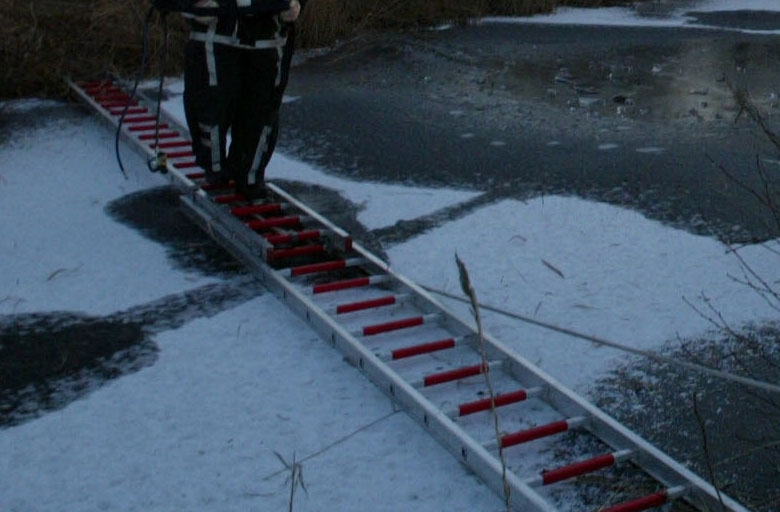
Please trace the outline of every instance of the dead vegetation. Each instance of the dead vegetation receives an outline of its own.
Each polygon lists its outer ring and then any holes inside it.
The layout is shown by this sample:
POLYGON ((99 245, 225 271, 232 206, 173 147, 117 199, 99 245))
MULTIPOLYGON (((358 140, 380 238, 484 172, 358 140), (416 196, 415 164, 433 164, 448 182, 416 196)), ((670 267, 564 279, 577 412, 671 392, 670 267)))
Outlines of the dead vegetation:
MULTIPOLYGON (((66 92, 62 77, 66 75, 77 77, 97 77, 109 71, 129 75, 137 71, 141 60, 143 20, 150 4, 149 0, 96 0, 87 4, 63 0, 0 0, 0 99, 35 95, 58 96, 66 92)), ((556 5, 571 4, 595 6, 627 2, 617 0, 310 0, 300 24, 299 44, 311 47, 329 46, 339 39, 348 38, 362 31, 396 29, 431 25, 444 22, 461 22, 483 15, 524 15, 552 10, 556 5)), ((169 50, 171 57, 165 65, 169 73, 180 72, 181 59, 177 59, 186 40, 187 26, 182 17, 170 15, 169 50)), ((158 16, 154 14, 149 32, 149 75, 158 73, 163 38, 158 16)))

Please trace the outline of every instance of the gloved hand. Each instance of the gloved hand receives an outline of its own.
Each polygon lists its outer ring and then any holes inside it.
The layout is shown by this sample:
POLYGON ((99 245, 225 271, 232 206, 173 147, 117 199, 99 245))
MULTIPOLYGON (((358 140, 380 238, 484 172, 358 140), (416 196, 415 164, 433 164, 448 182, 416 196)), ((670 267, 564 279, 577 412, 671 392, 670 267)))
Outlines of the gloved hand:
MULTIPOLYGON (((199 8, 214 8, 219 7, 218 1, 213 0, 199 0, 192 6, 199 8)), ((194 19, 197 22, 206 25, 208 25, 217 19, 216 17, 212 16, 195 16, 194 19)))
POLYGON ((301 6, 298 0, 292 0, 290 3, 290 8, 287 10, 280 13, 280 17, 282 21, 291 23, 295 21, 298 17, 301 10, 301 6))

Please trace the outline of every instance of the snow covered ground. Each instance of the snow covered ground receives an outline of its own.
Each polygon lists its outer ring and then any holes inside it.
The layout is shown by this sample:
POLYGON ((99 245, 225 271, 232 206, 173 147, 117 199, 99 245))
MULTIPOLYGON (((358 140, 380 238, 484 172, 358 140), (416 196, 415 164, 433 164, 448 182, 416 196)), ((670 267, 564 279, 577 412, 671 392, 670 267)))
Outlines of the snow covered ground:
MULTIPOLYGON (((278 455, 301 461, 308 497, 298 490, 294 510, 384 511, 501 510, 501 501, 405 415, 394 411, 387 399, 272 296, 259 289, 257 297, 210 318, 196 318, 153 339, 161 351, 155 364, 113 381, 63 408, 18 426, 0 430, 0 511, 174 510, 203 511, 287 510, 290 489, 278 455)), ((454 256, 457 251, 469 268, 479 298, 487 303, 644 349, 658 348, 675 338, 705 336, 709 325, 684 303, 683 297, 700 304, 705 294, 734 325, 777 317, 759 297, 728 277, 742 275, 737 260, 715 241, 664 226, 635 212, 575 198, 547 197, 526 201, 501 201, 387 250, 393 266, 421 283, 456 292, 458 288, 454 256)), ((49 119, 34 128, 19 128, 0 152, 0 315, 61 310, 103 315, 214 283, 220 279, 172 267, 163 247, 106 215, 104 205, 120 196, 163 184, 159 177, 147 173, 144 162, 126 152, 131 180, 124 181, 115 166, 111 132, 94 119, 49 119)), ((274 157, 268 177, 300 180, 334 189, 363 208, 359 218, 370 230, 469 199, 481 191, 438 190, 354 182, 334 177, 281 154, 274 157)), ((596 347, 488 314, 486 329, 581 394, 625 357, 611 349, 596 347)), ((780 279, 780 268, 760 245, 742 250, 742 255, 770 280, 780 279)), ((18 102, 5 106, 35 115, 39 102, 18 102)), ((770 1, 742 3, 775 7, 770 1)))
POLYGON ((658 3, 639 3, 629 7, 612 7, 595 9, 562 7, 551 13, 522 18, 512 17, 485 17, 482 22, 493 23, 523 23, 577 25, 612 26, 678 27, 703 28, 722 30, 734 30, 748 33, 765 34, 780 34, 780 27, 764 28, 732 27, 719 23, 713 24, 697 19, 697 13, 734 13, 740 11, 757 11, 776 12, 780 11, 780 5, 774 0, 663 0, 658 3))

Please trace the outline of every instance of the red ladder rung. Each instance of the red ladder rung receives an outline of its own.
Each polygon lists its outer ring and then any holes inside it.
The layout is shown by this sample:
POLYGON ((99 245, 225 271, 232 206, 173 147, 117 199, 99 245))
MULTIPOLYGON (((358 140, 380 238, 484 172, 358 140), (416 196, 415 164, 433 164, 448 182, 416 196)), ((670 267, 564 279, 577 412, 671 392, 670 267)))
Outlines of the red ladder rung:
POLYGON ((313 244, 309 245, 282 249, 269 249, 267 253, 267 259, 278 259, 298 256, 324 252, 325 250, 324 246, 320 244, 313 244))
POLYGON ((153 122, 157 120, 157 117, 154 115, 141 115, 135 116, 125 117, 123 121, 124 124, 140 123, 145 122, 153 122))
POLYGON ((616 461, 614 454, 610 453, 573 463, 551 470, 542 472, 541 476, 543 485, 547 485, 588 473, 613 465, 616 461))
POLYGON ((599 509, 599 512, 636 512, 663 505, 668 499, 668 494, 666 490, 662 490, 636 499, 612 506, 607 508, 599 509))
POLYGON ((121 88, 114 86, 108 87, 97 87, 85 88, 84 91, 88 96, 94 97, 101 94, 121 92, 121 88))
POLYGON ((424 377, 423 384, 426 387, 461 379, 481 374, 488 371, 488 365, 484 363, 465 367, 429 375, 424 377))
POLYGON ((151 140, 173 138, 178 137, 180 134, 176 131, 169 131, 171 132, 149 133, 139 135, 139 140, 151 140))
POLYGON ((297 216, 290 216, 274 217, 266 219, 253 219, 245 221, 245 224, 253 230, 267 230, 275 227, 288 226, 293 226, 300 223, 300 217, 296 215, 297 216))
POLYGON ((358 311, 391 305, 396 303, 396 297, 392 295, 382 297, 338 305, 336 308, 336 314, 343 314, 358 311))
MULTIPOLYGON (((487 398, 465 403, 459 405, 459 415, 463 416, 491 409, 491 398, 487 398)), ((499 407, 523 401, 527 399, 527 392, 524 390, 517 390, 517 391, 496 395, 494 398, 495 407, 499 407)))
POLYGON ((391 354, 394 360, 438 351, 447 349, 454 348, 456 344, 454 338, 449 338, 440 340, 416 345, 394 350, 391 354))
POLYGON ((186 177, 192 180, 199 179, 201 179, 205 177, 205 172, 192 172, 194 173, 190 173, 186 174, 186 177))
POLYGON ((268 213, 281 211, 281 203, 266 203, 268 204, 263 204, 243 206, 234 207, 231 209, 231 213, 236 216, 258 215, 268 213))
POLYGON ((157 128, 168 128, 169 125, 166 123, 162 123, 158 125, 156 124, 136 124, 128 128, 129 131, 147 131, 154 130, 157 128))
POLYGON ((563 432, 569 430, 569 425, 566 420, 562 420, 509 434, 502 436, 500 440, 502 449, 504 448, 548 436, 563 432))
POLYGON ((358 277, 360 278, 355 278, 318 284, 313 286, 313 293, 315 294, 342 290, 370 285, 370 277, 358 277))
POLYGON ((96 94, 92 97, 96 101, 102 103, 102 102, 117 101, 122 100, 120 101, 126 102, 130 97, 127 93, 116 91, 96 91, 103 94, 96 94))
POLYGON ((401 329, 413 327, 421 325, 424 323, 424 316, 417 316, 384 323, 376 324, 363 327, 362 332, 363 336, 369 336, 401 329))
POLYGON ((289 270, 292 276, 304 275, 305 274, 322 272, 340 269, 346 267, 346 260, 342 259, 320 263, 304 265, 293 267, 289 270))
MULTIPOLYGON (((180 141, 169 141, 159 142, 159 148, 163 149, 167 148, 178 147, 191 146, 191 141, 182 140, 180 141)), ((158 144, 156 143, 149 144, 150 148, 157 148, 158 144)))
POLYGON ((320 238, 321 234, 319 230, 314 229, 312 230, 304 230, 293 233, 276 234, 268 233, 263 235, 270 244, 275 245, 315 239, 320 238))
POLYGON ((198 166, 197 162, 193 160, 194 161, 177 162, 172 165, 176 168, 179 169, 198 167, 198 166))

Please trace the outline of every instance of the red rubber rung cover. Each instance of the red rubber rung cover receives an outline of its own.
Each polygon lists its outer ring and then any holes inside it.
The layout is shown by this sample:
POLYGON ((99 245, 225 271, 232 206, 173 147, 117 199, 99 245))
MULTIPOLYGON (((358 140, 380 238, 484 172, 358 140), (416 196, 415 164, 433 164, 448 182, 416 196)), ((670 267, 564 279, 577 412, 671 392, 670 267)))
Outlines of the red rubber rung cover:
POLYGON ((174 158, 189 157, 194 156, 194 153, 190 150, 185 150, 183 151, 179 151, 167 153, 168 158, 174 158))
POLYGON ((417 316, 408 318, 374 325, 365 326, 362 331, 364 336, 376 335, 376 334, 422 325, 425 319, 421 316, 417 316))
POLYGON ((177 162, 173 164, 174 167, 178 169, 186 168, 190 168, 197 167, 197 163, 193 160, 194 161, 177 162))
POLYGON ((610 453, 574 463, 551 470, 542 472, 542 477, 543 485, 547 485, 587 473, 595 471, 599 469, 613 465, 615 461, 614 455, 610 453))
POLYGON ((136 124, 129 127, 129 131, 147 131, 154 130, 159 127, 160 128, 168 128, 168 123, 162 123, 158 125, 154 124, 136 124))
POLYGON ((266 219, 252 219, 244 222, 247 226, 254 230, 263 230, 275 227, 297 225, 300 221, 300 216, 283 216, 281 217, 274 217, 266 219))
POLYGON ((190 179, 201 179, 205 177, 205 172, 192 172, 194 173, 190 173, 186 174, 186 177, 190 179))
POLYGON ((318 244, 309 245, 296 247, 283 249, 272 249, 268 250, 267 257, 270 259, 275 259, 291 257, 321 252, 325 250, 323 245, 318 244))
POLYGON ((135 116, 125 117, 123 121, 124 124, 138 123, 147 122, 152 122, 156 121, 156 115, 139 115, 135 116))
POLYGON ((429 375, 424 378, 423 382, 425 387, 456 380, 480 374, 488 370, 488 366, 484 364, 476 364, 478 365, 469 366, 434 374, 429 375))
POLYGON ((304 231, 299 231, 293 234, 275 234, 269 233, 264 235, 267 241, 273 245, 288 243, 295 241, 302 241, 320 238, 320 230, 302 230, 304 231))
POLYGON ((637 512, 662 505, 667 501, 668 497, 667 492, 662 490, 652 494, 616 505, 608 508, 602 509, 598 512, 637 512))
MULTIPOLYGON (((191 146, 191 141, 180 140, 182 141, 167 141, 159 143, 159 148, 163 149, 166 148, 176 147, 191 146)), ((152 143, 149 145, 152 149, 158 147, 158 143, 152 143)))
POLYGON ((455 346, 455 341, 451 338, 436 341, 398 349, 391 352, 393 359, 399 359, 437 351, 456 347, 455 346))
MULTIPOLYGON (((489 410, 491 407, 491 398, 488 398, 462 404, 459 407, 459 415, 463 416, 482 411, 489 410)), ((523 401, 527 398, 527 394, 525 390, 519 390, 513 392, 495 395, 494 399, 495 407, 498 407, 518 402, 523 401)))
POLYGON ((295 276, 304 274, 328 271, 343 268, 346 266, 346 260, 342 259, 327 262, 305 265, 295 267, 291 268, 291 275, 295 276))
POLYGON ((370 277, 359 277, 361 278, 356 278, 319 284, 313 286, 313 293, 323 293, 332 291, 336 291, 358 287, 367 286, 370 284, 370 277))
POLYGON ((565 431, 569 428, 567 421, 561 420, 544 425, 520 431, 502 436, 500 441, 502 448, 519 444, 565 431))
POLYGON ((231 209, 231 213, 236 216, 244 216, 256 214, 262 214, 272 212, 277 212, 281 210, 281 203, 266 203, 268 204, 263 204, 244 206, 235 207, 231 209))
POLYGON ((383 297, 339 305, 336 309, 336 314, 341 314, 384 306, 395 304, 396 300, 396 296, 390 295, 383 297))
POLYGON ((143 134, 139 135, 139 140, 150 140, 172 138, 179 136, 179 132, 173 131, 169 132, 161 132, 157 134, 153 133, 143 134))
POLYGON ((128 94, 118 91, 110 91, 106 90, 102 91, 98 90, 93 98, 96 101, 101 102, 116 101, 120 100, 124 102, 130 98, 128 94))

